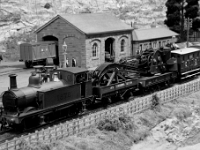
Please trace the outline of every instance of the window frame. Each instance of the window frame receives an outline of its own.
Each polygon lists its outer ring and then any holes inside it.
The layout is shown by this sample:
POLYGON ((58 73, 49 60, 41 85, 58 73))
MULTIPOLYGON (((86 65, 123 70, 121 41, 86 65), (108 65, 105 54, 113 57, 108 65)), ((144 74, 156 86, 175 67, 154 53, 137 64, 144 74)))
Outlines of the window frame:
POLYGON ((126 44, 125 39, 122 39, 120 43, 120 51, 121 53, 125 53, 125 49, 126 47, 125 42, 126 44))
POLYGON ((92 44, 92 58, 97 58, 98 56, 98 51, 99 47, 97 43, 96 42, 92 44))

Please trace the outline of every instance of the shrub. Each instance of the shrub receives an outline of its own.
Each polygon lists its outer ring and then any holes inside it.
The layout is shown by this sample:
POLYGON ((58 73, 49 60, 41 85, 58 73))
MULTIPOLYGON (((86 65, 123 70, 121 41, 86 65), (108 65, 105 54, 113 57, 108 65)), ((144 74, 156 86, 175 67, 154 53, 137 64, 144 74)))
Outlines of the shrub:
POLYGON ((151 109, 156 109, 157 107, 160 103, 160 101, 156 94, 155 94, 153 95, 152 96, 152 100, 151 109))
POLYGON ((174 111, 174 115, 176 116, 178 120, 182 121, 187 118, 191 116, 192 115, 191 111, 186 108, 176 108, 174 111))
POLYGON ((44 6, 44 8, 49 9, 53 6, 49 3, 46 3, 44 6))
POLYGON ((133 127, 133 121, 132 123, 131 117, 130 117, 126 115, 123 115, 118 117, 116 116, 112 118, 110 118, 108 117, 103 120, 102 120, 98 123, 97 128, 100 130, 113 131, 115 132, 121 129, 128 130, 129 130, 133 129, 134 125, 133 127))

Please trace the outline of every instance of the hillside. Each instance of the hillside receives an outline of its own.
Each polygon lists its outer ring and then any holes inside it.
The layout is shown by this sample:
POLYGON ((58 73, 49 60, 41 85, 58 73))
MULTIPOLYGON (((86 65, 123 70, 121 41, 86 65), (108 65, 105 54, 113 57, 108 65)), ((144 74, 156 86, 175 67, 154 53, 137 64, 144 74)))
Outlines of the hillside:
POLYGON ((114 14, 127 24, 135 23, 136 28, 142 28, 149 27, 154 21, 158 26, 163 25, 163 21, 165 18, 165 13, 166 9, 165 5, 165 1, 155 0, 47 0, 32 0, 0 0, 0 32, 1 30, 0 39, 0 50, 4 51, 15 48, 12 44, 14 45, 20 41, 26 41, 35 40, 35 38, 32 34, 32 30, 33 31, 56 15, 58 14, 73 13, 86 13, 103 12, 108 11, 114 14), (9 43, 14 40, 14 43, 9 43), (19 36, 20 38, 15 39, 19 36))

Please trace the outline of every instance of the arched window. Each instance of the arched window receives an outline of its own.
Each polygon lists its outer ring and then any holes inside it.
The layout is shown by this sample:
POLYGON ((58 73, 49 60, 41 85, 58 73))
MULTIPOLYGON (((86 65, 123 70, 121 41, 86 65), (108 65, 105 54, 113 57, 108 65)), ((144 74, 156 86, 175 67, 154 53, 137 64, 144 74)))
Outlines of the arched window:
POLYGON ((142 52, 143 48, 142 44, 140 44, 138 54, 142 54, 140 53, 142 52))
POLYGON ((92 57, 97 57, 98 50, 98 46, 97 43, 94 43, 92 47, 92 57))
POLYGON ((157 48, 157 44, 156 40, 153 44, 153 48, 156 49, 157 48))
POLYGON ((150 41, 149 45, 149 49, 152 48, 152 43, 150 41))
POLYGON ((162 44, 160 40, 159 43, 159 48, 162 47, 162 44))
POLYGON ((163 41, 162 44, 163 48, 166 44, 166 41, 163 41))
POLYGON ((125 40, 123 38, 121 41, 121 52, 124 52, 125 50, 125 40))

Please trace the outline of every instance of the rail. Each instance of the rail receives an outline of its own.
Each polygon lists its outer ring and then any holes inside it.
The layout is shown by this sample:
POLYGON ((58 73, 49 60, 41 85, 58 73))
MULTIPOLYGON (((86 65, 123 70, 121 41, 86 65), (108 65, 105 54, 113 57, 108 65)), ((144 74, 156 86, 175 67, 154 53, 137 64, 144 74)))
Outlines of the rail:
MULTIPOLYGON (((122 114, 134 114, 144 110, 150 108, 152 103, 152 94, 144 97, 136 98, 135 99, 135 100, 104 110, 100 111, 96 113, 85 116, 80 119, 75 119, 71 121, 68 121, 64 123, 39 131, 37 131, 34 133, 23 136, 19 138, 15 138, 11 140, 4 143, 0 144, 0 150, 8 150, 10 149, 15 150, 19 150, 20 148, 21 142, 24 140, 30 143, 40 142, 42 141, 47 142, 51 142, 61 138, 69 136, 78 133, 84 129, 97 124, 99 121, 108 116, 113 117, 111 116, 122 114)), ((200 79, 197 79, 190 82, 179 85, 176 85, 168 89, 162 91, 156 92, 157 95, 160 100, 161 103, 165 103, 178 98, 192 93, 200 90, 200 79)))

